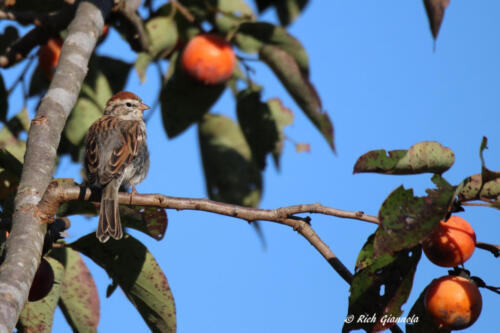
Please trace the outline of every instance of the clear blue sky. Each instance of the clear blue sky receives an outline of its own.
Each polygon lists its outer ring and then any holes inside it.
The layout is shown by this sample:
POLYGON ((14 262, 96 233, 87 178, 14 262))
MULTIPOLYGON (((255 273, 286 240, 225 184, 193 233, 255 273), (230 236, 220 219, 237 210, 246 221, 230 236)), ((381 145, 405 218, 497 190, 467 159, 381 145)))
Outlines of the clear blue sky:
MULTIPOLYGON (((422 1, 313 1, 289 30, 303 43, 309 54, 312 79, 334 123, 338 155, 334 156, 327 145, 266 67, 256 65, 256 82, 265 84, 264 97, 280 97, 295 113, 295 123, 286 129, 286 135, 297 141, 311 143, 312 153, 297 154, 292 143, 286 143, 280 173, 270 166, 264 175, 265 187, 261 208, 271 208, 300 203, 321 203, 332 207, 349 210, 361 210, 376 216, 380 205, 392 190, 403 183, 421 195, 430 184, 430 175, 412 176, 352 175, 352 168, 358 156, 372 149, 404 149, 419 141, 435 140, 452 149, 456 156, 455 166, 443 175, 454 185, 480 170, 478 149, 482 136, 488 136, 490 149, 485 154, 487 165, 493 170, 500 170, 500 97, 500 46, 498 42, 500 2, 494 0, 470 2, 452 1, 445 17, 435 51, 422 1)), ((261 223, 268 245, 264 251, 256 234, 247 223, 207 213, 169 211, 169 225, 165 238, 157 242, 135 231, 130 232, 147 245, 167 275, 177 306, 178 331, 182 333, 201 332, 227 333, 242 332, 339 332, 347 312, 348 286, 301 236, 286 227, 270 223, 261 223)), ((148 124, 151 165, 149 176, 138 188, 139 192, 194 197, 206 197, 195 127, 174 140, 167 140, 157 111, 148 124)), ((376 228, 371 224, 314 215, 312 225, 337 256, 352 270, 358 253, 365 240, 376 228)), ((90 261, 86 260, 96 280, 101 300, 100 332, 145 332, 149 329, 121 291, 117 290, 109 299, 105 298, 106 287, 111 281, 104 271, 90 261)), ((485 208, 469 208, 462 214, 475 228, 478 241, 496 243, 500 234, 499 212, 485 208)), ((500 285, 498 260, 484 250, 477 250, 465 267, 492 285, 500 285)), ((433 278, 447 274, 447 269, 435 267, 424 256, 418 267, 411 297, 403 308, 407 314, 420 292, 433 278)), ((483 313, 474 326, 463 332, 485 332, 497 325, 499 296, 483 289, 483 313)), ((158 82, 156 72, 150 67, 147 83, 140 85, 136 73, 130 75, 127 88, 137 93, 149 104, 155 103, 158 82)), ((98 52, 133 61, 135 56, 113 30, 98 52)), ((73 218, 69 242, 95 229, 97 219, 73 218)), ((234 102, 227 92, 212 110, 235 118, 234 102)), ((78 167, 64 157, 56 176, 80 178, 78 167)), ((53 332, 65 332, 71 330, 58 310, 53 332)), ((276 22, 274 12, 264 14, 264 20, 276 22)), ((11 99, 11 115, 22 108, 11 99)), ((10 83, 13 79, 11 72, 2 71, 10 83)))

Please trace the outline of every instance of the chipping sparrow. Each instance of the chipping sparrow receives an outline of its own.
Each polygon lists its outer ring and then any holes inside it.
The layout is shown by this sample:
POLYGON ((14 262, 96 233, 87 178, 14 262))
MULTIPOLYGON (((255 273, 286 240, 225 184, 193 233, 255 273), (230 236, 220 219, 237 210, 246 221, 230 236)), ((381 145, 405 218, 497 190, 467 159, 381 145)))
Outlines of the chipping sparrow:
POLYGON ((107 103, 102 117, 92 124, 87 133, 85 139, 86 148, 85 155, 85 169, 87 177, 87 185, 94 188, 102 189, 102 193, 99 220, 96 235, 100 242, 106 242, 110 236, 116 239, 121 239, 123 235, 119 212, 118 193, 120 186, 132 185, 132 193, 136 193, 135 186, 145 178, 149 168, 149 155, 146 142, 146 131, 143 119, 143 111, 149 108, 141 99, 131 92, 122 91, 110 98, 107 103))

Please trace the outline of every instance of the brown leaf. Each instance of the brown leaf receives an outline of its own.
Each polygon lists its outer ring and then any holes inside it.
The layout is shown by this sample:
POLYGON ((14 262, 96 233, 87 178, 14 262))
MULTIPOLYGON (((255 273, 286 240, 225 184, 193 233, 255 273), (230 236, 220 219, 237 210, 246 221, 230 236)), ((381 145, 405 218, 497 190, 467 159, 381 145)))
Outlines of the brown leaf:
POLYGON ((259 58, 267 64, 279 79, 295 101, 301 108, 327 141, 335 153, 334 136, 334 128, 328 114, 322 107, 321 101, 313 85, 300 69, 296 60, 288 53, 282 49, 272 45, 264 45, 259 52, 259 58))
POLYGON ((88 268, 79 253, 68 247, 64 248, 55 248, 51 250, 50 256, 65 266, 65 275, 62 284, 61 294, 58 303, 66 319, 75 332, 97 332, 100 316, 100 306, 98 292, 93 278, 88 268))
POLYGON ((444 15, 445 11, 449 4, 450 0, 424 0, 424 4, 428 17, 431 30, 434 40, 436 40, 439 33, 440 28, 444 15))
POLYGON ((298 143, 295 145, 296 151, 297 153, 306 152, 308 153, 311 152, 311 148, 309 143, 298 143))

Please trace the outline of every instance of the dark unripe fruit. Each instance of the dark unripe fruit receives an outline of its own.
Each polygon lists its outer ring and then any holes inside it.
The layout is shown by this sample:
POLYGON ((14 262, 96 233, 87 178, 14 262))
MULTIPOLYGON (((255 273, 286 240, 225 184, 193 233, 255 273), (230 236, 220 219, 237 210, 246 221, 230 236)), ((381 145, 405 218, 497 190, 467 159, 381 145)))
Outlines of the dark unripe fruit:
POLYGON ((439 225, 427 238, 423 243, 423 248, 424 252, 430 261, 439 266, 446 267, 453 267, 462 264, 471 257, 475 249, 476 237, 475 233, 471 225, 463 218, 456 216, 452 216, 445 222, 441 221, 439 225))
POLYGON ((50 38, 45 45, 41 46, 38 52, 39 67, 41 71, 48 80, 51 80, 53 76, 58 63, 61 51, 63 40, 59 38, 50 38))
POLYGON ((38 301, 48 295, 53 285, 54 281, 54 274, 53 270, 51 266, 46 259, 42 258, 40 265, 36 273, 32 284, 30 290, 28 298, 30 302, 38 301))
POLYGON ((478 288, 473 282, 463 277, 457 276, 444 276, 436 280, 429 285, 425 295, 424 302, 427 313, 431 316, 440 328, 455 330, 464 329, 471 326, 479 317, 482 307, 482 298, 478 288))
POLYGON ((231 45, 223 38, 217 35, 211 34, 203 34, 194 37, 188 42, 183 52, 181 59, 181 63, 184 70, 193 78, 198 81, 208 85, 214 85, 223 83, 229 79, 233 73, 236 61, 236 57, 231 45))

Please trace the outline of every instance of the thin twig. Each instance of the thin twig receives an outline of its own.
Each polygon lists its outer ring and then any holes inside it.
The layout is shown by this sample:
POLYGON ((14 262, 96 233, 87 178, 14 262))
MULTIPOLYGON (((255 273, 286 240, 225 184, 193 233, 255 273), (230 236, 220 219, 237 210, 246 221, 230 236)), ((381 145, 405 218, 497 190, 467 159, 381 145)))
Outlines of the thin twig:
POLYGON ((148 52, 151 44, 148 33, 145 28, 142 19, 137 12, 135 8, 131 8, 127 6, 127 1, 122 1, 118 7, 117 11, 121 16, 124 19, 134 28, 134 34, 129 37, 137 41, 141 47, 141 51, 148 52))
POLYGON ((465 202, 463 202, 459 203, 463 206, 467 206, 482 207, 491 207, 491 204, 481 203, 465 202))
POLYGON ((13 20, 22 25, 33 24, 37 26, 41 25, 50 15, 54 15, 54 13, 41 13, 30 11, 20 11, 22 12, 7 10, 0 10, 0 20, 13 20))
POLYGON ((148 10, 149 16, 152 16, 153 12, 154 12, 152 4, 152 0, 145 0, 144 5, 148 10))
POLYGON ((490 243, 477 242, 476 245, 476 247, 484 250, 490 251, 495 257, 499 257, 500 255, 500 245, 488 244, 490 243))
POLYGON ((196 23, 196 19, 195 18, 189 11, 189 10, 176 0, 170 0, 170 2, 172 6, 173 7, 181 13, 181 14, 188 22, 192 23, 196 23))
POLYGON ((391 332, 396 333, 403 333, 402 329, 397 325, 395 325, 390 328, 391 332))

